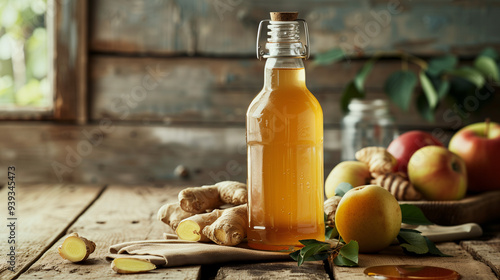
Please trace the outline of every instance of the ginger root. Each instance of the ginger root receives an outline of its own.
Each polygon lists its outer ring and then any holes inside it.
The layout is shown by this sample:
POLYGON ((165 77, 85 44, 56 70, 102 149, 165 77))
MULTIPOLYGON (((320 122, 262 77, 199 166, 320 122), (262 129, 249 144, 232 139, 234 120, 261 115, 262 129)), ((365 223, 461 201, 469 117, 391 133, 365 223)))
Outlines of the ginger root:
POLYGON ((373 177, 377 177, 378 175, 387 173, 392 172, 398 161, 383 147, 366 147, 356 152, 355 156, 358 161, 364 162, 369 165, 369 170, 372 174, 373 177))
POLYGON ((63 258, 72 262, 80 262, 86 260, 90 254, 94 252, 96 245, 95 243, 85 238, 80 236, 76 232, 69 235, 58 248, 59 255, 63 258))
POLYGON ((202 231, 205 227, 210 225, 218 219, 222 214, 224 210, 216 209, 209 213, 200 214, 192 216, 182 220, 178 225, 176 230, 175 230, 178 237, 183 240, 194 241, 207 242, 211 240, 203 234, 202 231))
POLYGON ((118 273, 123 274, 140 273, 149 271, 153 270, 157 267, 148 260, 144 259, 132 258, 116 258, 112 261, 111 266, 112 270, 118 273))
POLYGON ((202 230, 202 233, 211 240, 216 243, 220 245, 233 246, 239 244, 246 236, 246 229, 248 225, 248 221, 247 204, 242 205, 230 208, 224 210, 221 216, 213 223, 202 230))
POLYGON ((184 211, 196 214, 202 213, 208 210, 216 209, 225 204, 241 205, 247 203, 247 189, 246 184, 233 181, 224 181, 212 185, 199 187, 187 188, 180 192, 178 197, 179 199, 180 206, 184 211))
POLYGON ((157 219, 163 222, 168 225, 175 231, 182 220, 187 218, 193 216, 193 213, 190 213, 185 211, 181 208, 179 203, 170 203, 163 205, 159 210, 157 214, 157 219))
POLYGON ((383 187, 393 194, 397 200, 408 201, 412 201, 424 199, 423 198, 422 194, 416 190, 409 180, 403 174, 399 173, 386 173, 376 177, 372 180, 372 184, 376 184, 383 187))
POLYGON ((331 197, 324 202, 324 211, 327 217, 326 225, 331 226, 329 227, 334 227, 335 223, 335 213, 339 203, 341 199, 341 197, 336 195, 331 197))

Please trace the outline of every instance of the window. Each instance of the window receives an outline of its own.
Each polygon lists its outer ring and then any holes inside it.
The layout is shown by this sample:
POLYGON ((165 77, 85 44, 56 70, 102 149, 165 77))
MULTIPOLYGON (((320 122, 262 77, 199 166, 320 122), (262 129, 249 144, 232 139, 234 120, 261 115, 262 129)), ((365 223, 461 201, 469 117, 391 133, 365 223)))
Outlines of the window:
POLYGON ((84 123, 86 119, 86 40, 86 26, 87 0, 1 0, 0 5, 0 119, 46 119, 68 121, 84 123))
POLYGON ((49 60, 48 35, 46 22, 47 0, 8 0, 0 2, 0 12, 1 16, 0 27, 0 110, 35 110, 48 111, 52 109, 53 103, 53 97, 48 76, 49 66, 49 60))

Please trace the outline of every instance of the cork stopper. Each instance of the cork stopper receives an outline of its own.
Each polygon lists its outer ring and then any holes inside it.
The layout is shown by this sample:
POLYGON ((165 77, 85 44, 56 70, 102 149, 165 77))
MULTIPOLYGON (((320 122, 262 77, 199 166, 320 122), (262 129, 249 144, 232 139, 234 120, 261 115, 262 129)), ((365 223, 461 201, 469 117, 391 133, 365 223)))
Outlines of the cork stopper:
POLYGON ((298 12, 270 12, 271 21, 294 21, 296 20, 298 16, 298 12))

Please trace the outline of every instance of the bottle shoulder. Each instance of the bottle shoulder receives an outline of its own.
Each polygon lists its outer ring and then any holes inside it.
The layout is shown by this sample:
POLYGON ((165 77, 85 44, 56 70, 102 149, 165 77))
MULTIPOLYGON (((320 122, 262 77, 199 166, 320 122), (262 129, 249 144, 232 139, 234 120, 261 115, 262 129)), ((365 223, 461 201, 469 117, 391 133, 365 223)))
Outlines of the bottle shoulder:
POLYGON ((266 111, 276 111, 280 112, 284 111, 297 113, 301 113, 307 111, 323 114, 323 111, 319 102, 313 94, 306 88, 295 88, 291 88, 269 89, 263 88, 252 101, 249 107, 248 106, 247 117, 255 112, 257 116, 266 111))

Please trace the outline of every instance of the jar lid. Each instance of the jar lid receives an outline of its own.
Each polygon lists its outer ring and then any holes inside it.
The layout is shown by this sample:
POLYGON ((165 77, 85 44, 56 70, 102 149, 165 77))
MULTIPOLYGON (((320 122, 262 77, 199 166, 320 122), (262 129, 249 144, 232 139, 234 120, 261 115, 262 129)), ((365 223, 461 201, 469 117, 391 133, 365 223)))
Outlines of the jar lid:
POLYGON ((382 99, 367 100, 361 99, 352 99, 349 104, 348 107, 349 111, 366 111, 383 110, 387 110, 388 108, 388 103, 386 100, 382 99))

